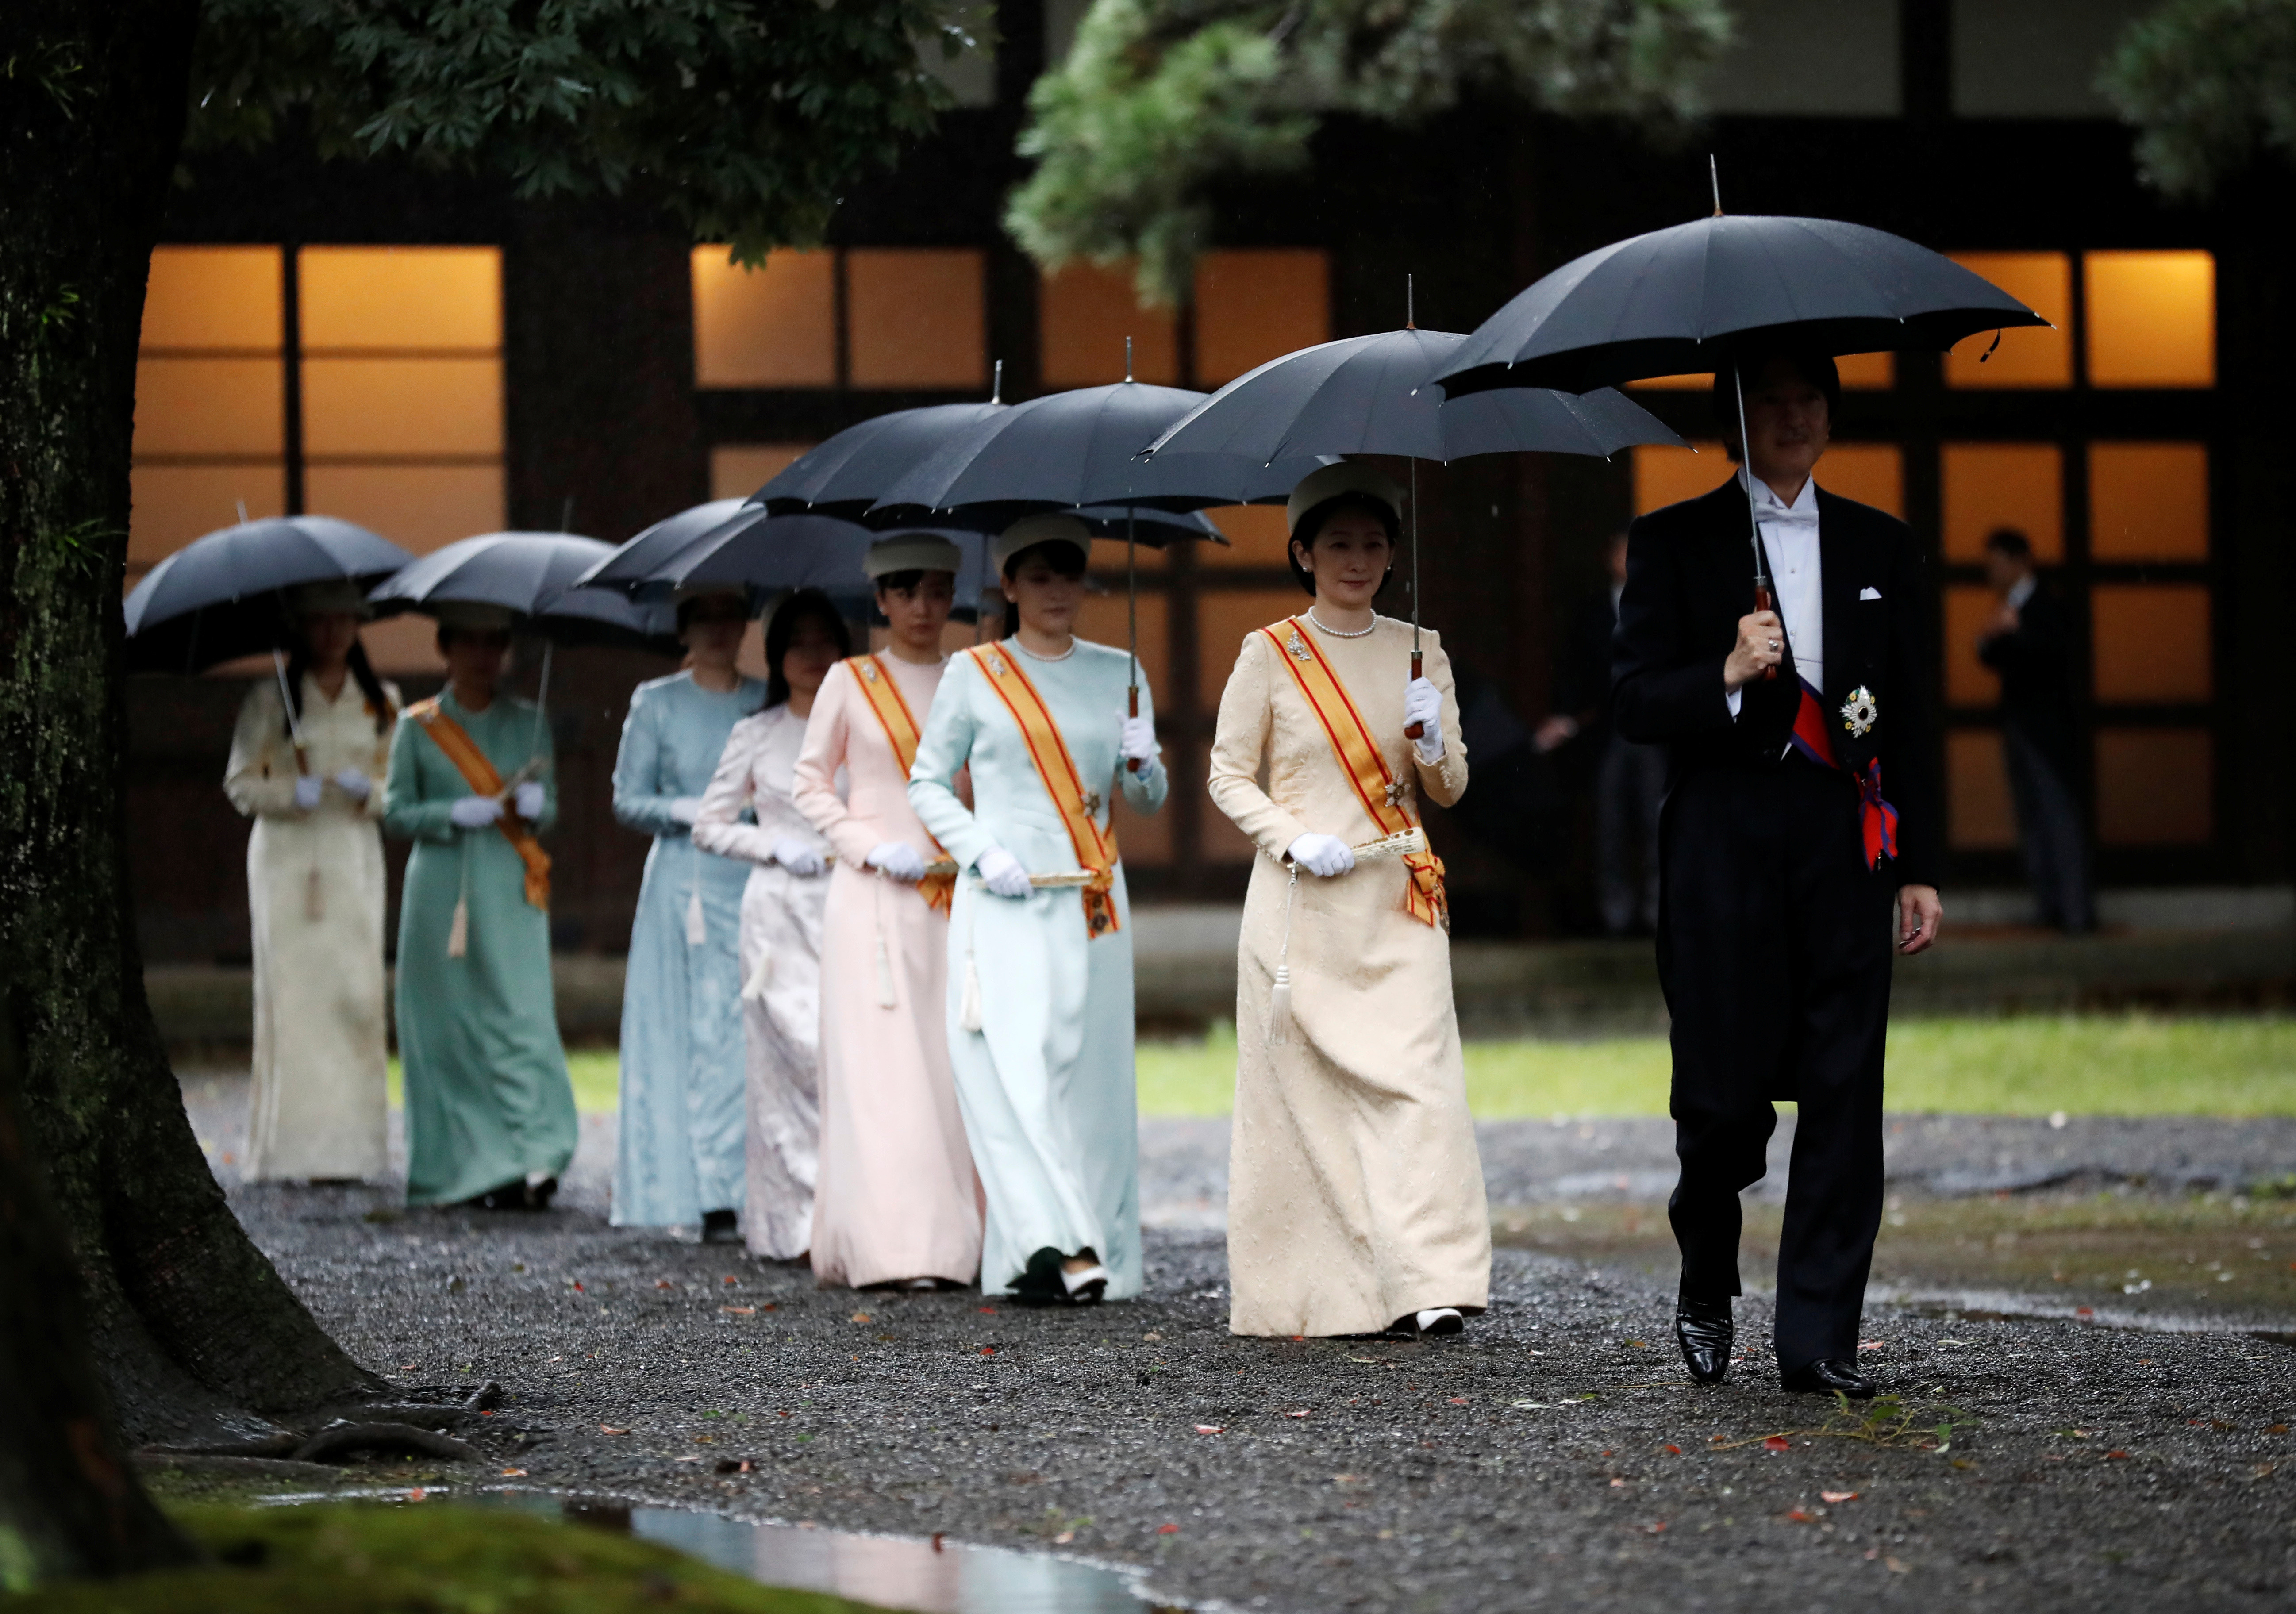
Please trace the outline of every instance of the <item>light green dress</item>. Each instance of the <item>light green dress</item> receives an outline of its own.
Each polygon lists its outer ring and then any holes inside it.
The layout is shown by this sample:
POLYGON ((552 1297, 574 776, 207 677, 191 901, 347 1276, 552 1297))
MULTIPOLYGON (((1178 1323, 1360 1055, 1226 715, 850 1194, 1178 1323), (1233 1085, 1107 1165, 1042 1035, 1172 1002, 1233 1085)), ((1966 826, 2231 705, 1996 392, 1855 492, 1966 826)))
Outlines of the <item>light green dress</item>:
MULTIPOLYGON (((578 1118, 554 1012, 548 914, 526 901, 524 864, 497 828, 458 830, 448 817, 453 801, 472 792, 461 774, 416 720, 402 717, 393 739, 383 812, 386 832, 414 842, 404 879, 397 963, 396 1017, 405 1080, 409 1204, 452 1204, 517 1180, 558 1176, 571 1160, 578 1139, 578 1118), (447 956, 455 908, 467 899, 465 953, 447 956)), ((546 831, 555 819, 555 782, 547 725, 537 725, 533 704, 499 693, 483 715, 468 712, 448 692, 440 697, 441 711, 463 727, 505 780, 539 752, 546 799, 537 828, 546 831)))

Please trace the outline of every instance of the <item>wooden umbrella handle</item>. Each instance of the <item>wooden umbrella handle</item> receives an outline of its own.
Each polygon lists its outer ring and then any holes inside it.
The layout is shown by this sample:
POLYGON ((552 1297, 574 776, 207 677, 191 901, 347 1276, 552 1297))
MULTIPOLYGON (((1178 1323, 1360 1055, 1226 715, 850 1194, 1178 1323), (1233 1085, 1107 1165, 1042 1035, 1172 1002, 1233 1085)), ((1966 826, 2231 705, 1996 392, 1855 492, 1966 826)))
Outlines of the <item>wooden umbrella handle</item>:
MULTIPOLYGON (((1767 611, 1775 609, 1775 602, 1771 589, 1762 581, 1758 580, 1755 589, 1755 603, 1757 611, 1767 611)), ((1765 682, 1775 682, 1778 676, 1778 668, 1775 663, 1763 668, 1763 678, 1765 682)))
MULTIPOLYGON (((1139 715, 1139 687, 1136 684, 1128 688, 1128 716, 1136 719, 1139 715)), ((1127 772, 1138 773, 1144 765, 1142 759, 1137 758, 1127 758, 1127 772)))
MULTIPOLYGON (((1421 651, 1415 650, 1411 653, 1410 667, 1410 679, 1415 683, 1423 675, 1423 658, 1421 651)), ((1423 735, 1424 725, 1415 721, 1406 726, 1405 733, 1406 738, 1415 741, 1423 735)))

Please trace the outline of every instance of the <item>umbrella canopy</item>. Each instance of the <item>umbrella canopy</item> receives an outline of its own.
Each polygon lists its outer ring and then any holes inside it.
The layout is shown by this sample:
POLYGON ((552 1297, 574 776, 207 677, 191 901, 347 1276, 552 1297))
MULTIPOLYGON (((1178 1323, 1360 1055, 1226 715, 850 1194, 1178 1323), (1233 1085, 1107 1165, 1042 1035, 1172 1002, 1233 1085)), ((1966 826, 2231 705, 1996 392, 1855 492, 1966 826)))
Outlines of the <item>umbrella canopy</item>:
POLYGON ((1489 453, 1538 451, 1607 456, 1620 448, 1643 444, 1682 445, 1682 438, 1642 407, 1608 388, 1580 396, 1541 389, 1511 388, 1448 400, 1431 381, 1469 339, 1462 334, 1411 328, 1324 343, 1271 360, 1226 385, 1167 430, 1149 450, 1154 459, 1210 452, 1268 462, 1305 453, 1395 455, 1443 462, 1489 453))
POLYGON ((412 562, 412 553, 365 528, 327 515, 303 515, 246 521, 205 535, 162 561, 133 588, 124 604, 128 671, 197 672, 216 663, 284 646, 289 630, 283 592, 304 584, 349 580, 366 587, 412 562))
POLYGON ((2025 305, 1940 254, 1878 229, 1823 218, 1718 215, 1613 243, 1562 266, 1522 291, 1478 327, 1434 379, 1451 397, 1492 388, 1545 387, 1577 393, 1644 377, 1719 369, 1733 349, 1775 340, 1839 354, 1887 350, 1941 350, 1978 332, 2048 324, 2025 305))
MULTIPOLYGON (((873 587, 861 568, 869 546, 885 535, 840 517, 809 513, 774 516, 750 505, 747 518, 724 521, 641 569, 631 560, 636 538, 584 580, 585 589, 619 588, 638 601, 666 599, 680 587, 744 586, 774 593, 814 587, 844 602, 867 600, 873 587)), ((962 601, 980 593, 979 536, 964 529, 919 528, 955 542, 967 557, 956 578, 957 597, 962 601)))
POLYGON ((667 607, 645 607, 605 589, 574 590, 574 582, 613 553, 612 547, 596 539, 568 534, 512 531, 482 535, 457 541, 414 562, 370 594, 370 600, 385 614, 429 610, 448 602, 493 605, 514 611, 554 642, 660 644, 675 633, 672 614, 667 607))
POLYGON ((898 479, 935 451, 1012 407, 994 400, 988 403, 933 406, 889 413, 845 429, 812 448, 761 487, 749 501, 777 515, 809 510, 857 513, 868 508, 898 479))

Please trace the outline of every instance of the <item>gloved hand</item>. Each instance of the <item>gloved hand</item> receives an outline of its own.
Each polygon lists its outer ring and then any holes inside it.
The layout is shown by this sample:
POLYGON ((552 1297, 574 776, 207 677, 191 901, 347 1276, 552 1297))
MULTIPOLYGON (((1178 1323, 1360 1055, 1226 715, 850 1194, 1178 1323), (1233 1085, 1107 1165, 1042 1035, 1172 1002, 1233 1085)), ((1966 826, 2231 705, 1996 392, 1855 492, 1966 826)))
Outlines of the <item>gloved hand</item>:
POLYGON ((812 877, 820 874, 826 865, 821 853, 810 842, 795 836, 784 836, 776 840, 771 849, 771 858, 791 873, 802 877, 812 877))
POLYGON ((1287 856, 1294 864, 1319 877, 1334 878, 1351 872, 1356 865, 1354 855, 1347 844, 1334 836, 1309 832, 1298 837, 1287 849, 1287 856))
POLYGON ((339 790, 354 800, 364 803, 372 792, 373 782, 364 772, 355 767, 348 766, 338 770, 332 778, 339 790))
POLYGON ((679 797, 672 799, 668 811, 674 823, 689 827, 697 823, 701 799, 698 797, 679 797))
POLYGON ((1128 760, 1137 759, 1144 764, 1154 759, 1159 750, 1152 721, 1149 717, 1128 717, 1122 720, 1120 745, 1121 756, 1128 760))
POLYGON ((1033 889, 1027 871, 1012 854, 999 847, 992 847, 980 856, 974 865, 984 884, 992 894, 1007 898, 1026 898, 1033 889))
POLYGON ((925 862, 920 853, 907 842, 896 840, 881 843, 871 850, 865 859, 866 865, 904 883, 913 883, 921 880, 925 873, 925 862))
POLYGON ((293 798, 295 807, 305 813, 314 810, 320 805, 324 782, 319 777, 309 775, 298 775, 294 783, 293 798))
POLYGON ((482 829, 495 824, 503 815, 503 805, 496 797, 471 795, 457 799, 450 807, 450 820, 456 827, 468 830, 482 829))
POLYGON ((530 823, 537 821, 545 809, 546 797, 544 785, 540 782, 529 780, 518 784, 513 793, 513 805, 518 815, 530 823))
POLYGON ((1414 722, 1422 725, 1422 733, 1414 743, 1420 761, 1430 766, 1440 760, 1446 751, 1441 725, 1442 694, 1431 681, 1423 676, 1410 681, 1406 687, 1404 708, 1406 728, 1414 722))

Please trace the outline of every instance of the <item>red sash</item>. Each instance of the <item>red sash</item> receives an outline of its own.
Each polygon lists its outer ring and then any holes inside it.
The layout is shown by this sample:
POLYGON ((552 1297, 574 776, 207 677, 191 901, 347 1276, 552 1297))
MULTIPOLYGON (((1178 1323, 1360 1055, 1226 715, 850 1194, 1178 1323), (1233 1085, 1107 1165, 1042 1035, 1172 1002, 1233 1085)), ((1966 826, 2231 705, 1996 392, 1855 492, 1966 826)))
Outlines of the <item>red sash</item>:
MULTIPOLYGON (((1861 832, 1869 870, 1876 868, 1881 856, 1896 857, 1898 814, 1882 796, 1879 758, 1870 759, 1865 774, 1849 774, 1858 790, 1861 832)), ((1850 773, 1836 758, 1817 691, 1800 679, 1800 698, 1790 741, 1804 756, 1827 768, 1850 773)))

